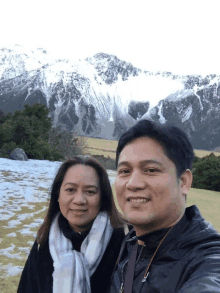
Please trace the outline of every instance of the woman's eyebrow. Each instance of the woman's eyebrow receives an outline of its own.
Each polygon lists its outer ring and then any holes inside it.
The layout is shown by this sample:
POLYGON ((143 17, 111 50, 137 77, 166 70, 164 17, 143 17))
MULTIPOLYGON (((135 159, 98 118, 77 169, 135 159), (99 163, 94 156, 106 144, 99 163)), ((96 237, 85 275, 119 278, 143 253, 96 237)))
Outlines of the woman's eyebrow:
MULTIPOLYGON (((94 185, 86 185, 83 187, 90 188, 94 188, 99 189, 98 186, 94 185)), ((64 184, 64 186, 69 184, 72 185, 77 186, 77 184, 72 182, 68 182, 64 184)))

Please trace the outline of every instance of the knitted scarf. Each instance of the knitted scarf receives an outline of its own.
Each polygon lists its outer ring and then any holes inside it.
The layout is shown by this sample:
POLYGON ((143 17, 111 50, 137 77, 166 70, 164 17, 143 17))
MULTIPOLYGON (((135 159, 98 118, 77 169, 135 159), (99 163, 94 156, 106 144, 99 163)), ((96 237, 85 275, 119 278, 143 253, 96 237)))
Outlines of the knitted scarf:
POLYGON ((90 278, 95 271, 99 264, 112 235, 113 229, 107 212, 99 212, 99 213, 94 221, 89 233, 82 243, 80 252, 73 250, 71 241, 65 237, 59 227, 58 222, 59 212, 54 219, 51 226, 49 234, 49 247, 53 262, 54 269, 53 276, 53 293, 91 293, 90 278))

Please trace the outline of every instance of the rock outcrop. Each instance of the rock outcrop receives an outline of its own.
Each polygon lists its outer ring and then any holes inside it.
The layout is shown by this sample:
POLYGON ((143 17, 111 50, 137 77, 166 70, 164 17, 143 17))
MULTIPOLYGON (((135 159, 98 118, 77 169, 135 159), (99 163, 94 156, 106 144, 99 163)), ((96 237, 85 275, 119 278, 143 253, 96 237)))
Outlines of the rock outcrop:
POLYGON ((15 148, 10 154, 9 157, 10 159, 15 160, 28 161, 28 158, 26 154, 23 149, 19 148, 15 148))

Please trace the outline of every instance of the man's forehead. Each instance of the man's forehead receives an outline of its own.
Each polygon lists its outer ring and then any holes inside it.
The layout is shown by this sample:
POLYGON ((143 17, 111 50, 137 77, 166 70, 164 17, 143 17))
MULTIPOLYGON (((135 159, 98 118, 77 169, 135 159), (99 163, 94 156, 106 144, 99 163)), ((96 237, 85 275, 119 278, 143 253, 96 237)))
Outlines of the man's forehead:
POLYGON ((154 154, 154 156, 159 157, 163 156, 161 155, 166 155, 165 153, 162 145, 154 139, 153 139, 146 137, 141 137, 125 145, 120 154, 119 158, 126 155, 127 156, 133 155, 135 157, 136 155, 138 159, 141 156, 154 154))

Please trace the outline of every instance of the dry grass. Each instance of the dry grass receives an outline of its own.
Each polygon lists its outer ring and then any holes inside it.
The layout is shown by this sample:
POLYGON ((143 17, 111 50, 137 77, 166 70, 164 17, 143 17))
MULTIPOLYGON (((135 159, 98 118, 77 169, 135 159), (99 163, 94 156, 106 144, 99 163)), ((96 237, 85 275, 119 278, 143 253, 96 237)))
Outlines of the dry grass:
POLYGON ((109 157, 113 159, 115 159, 115 154, 117 146, 118 141, 109 140, 94 138, 87 138, 86 143, 87 143, 87 147, 85 147, 84 152, 85 154, 98 155, 104 155, 105 157, 109 157))
MULTIPOLYGON (((27 214, 30 216, 26 219, 21 221, 22 222, 14 227, 8 227, 8 220, 1 220, 0 239, 0 250, 8 248, 14 245, 14 249, 10 253, 15 257, 11 257, 0 254, 0 267, 4 268, 6 266, 10 265, 14 266, 23 267, 25 264, 28 255, 25 249, 28 248, 30 249, 35 239, 35 235, 24 235, 19 232, 25 228, 29 225, 33 223, 37 219, 43 219, 46 214, 46 210, 42 211, 48 203, 43 202, 39 203, 29 203, 30 206, 34 206, 34 209, 30 209, 27 207, 22 207, 21 211, 17 212, 14 216, 10 218, 10 221, 17 220, 19 215, 27 214), (6 235, 12 233, 16 233, 16 237, 10 237, 6 235), (38 214, 32 214, 36 212, 38 214), (21 249, 24 248, 24 250, 21 249)), ((20 274, 13 276, 7 276, 4 269, 0 270, 0 293, 13 293, 17 291, 18 284, 20 279, 20 274)), ((29 228, 31 232, 36 235, 38 227, 29 228)))
MULTIPOLYGON (((195 150, 195 154, 196 156, 201 158, 206 156, 210 154, 211 153, 213 153, 211 151, 201 150, 195 150)), ((220 156, 220 152, 213 152, 216 156, 220 156)))
MULTIPOLYGON (((92 138, 88 137, 87 139, 86 137, 86 147, 84 148, 84 152, 85 154, 98 155, 103 155, 107 157, 109 156, 111 158, 115 159, 115 154, 118 142, 119 141, 108 140, 96 138, 92 138)), ((211 151, 201 150, 195 150, 195 152, 196 156, 201 157, 203 157, 208 155, 212 152, 211 151)), ((220 152, 215 152, 213 153, 217 156, 220 156, 220 152)))

